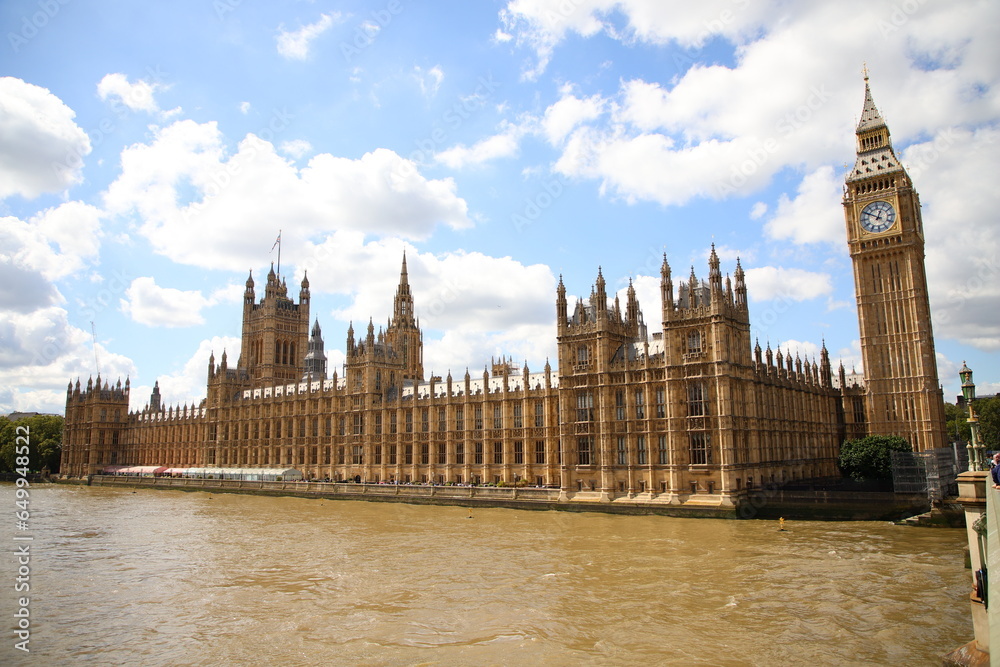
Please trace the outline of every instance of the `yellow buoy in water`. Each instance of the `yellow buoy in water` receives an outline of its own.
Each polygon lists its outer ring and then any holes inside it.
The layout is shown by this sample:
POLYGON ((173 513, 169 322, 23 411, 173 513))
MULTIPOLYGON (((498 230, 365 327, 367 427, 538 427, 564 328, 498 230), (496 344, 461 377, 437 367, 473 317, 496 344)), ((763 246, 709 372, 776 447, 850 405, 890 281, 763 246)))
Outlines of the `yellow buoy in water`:
POLYGON ((779 520, 779 531, 785 531, 784 525, 786 520, 782 517, 780 517, 779 520))

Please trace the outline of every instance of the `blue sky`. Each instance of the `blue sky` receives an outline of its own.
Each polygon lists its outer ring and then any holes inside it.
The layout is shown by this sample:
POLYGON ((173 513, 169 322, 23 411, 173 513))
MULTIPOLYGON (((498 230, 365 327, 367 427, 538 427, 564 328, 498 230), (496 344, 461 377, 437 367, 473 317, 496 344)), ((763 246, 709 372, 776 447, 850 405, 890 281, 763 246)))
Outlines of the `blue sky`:
POLYGON ((600 265, 611 289, 635 283, 649 331, 659 331, 658 267, 665 251, 675 276, 706 276, 709 247, 715 243, 728 273, 739 256, 747 274, 754 337, 811 358, 824 340, 833 358, 860 370, 857 315, 840 197, 864 95, 862 63, 869 67, 873 94, 922 199, 930 290, 940 375, 948 398, 958 393, 957 368, 967 360, 983 394, 1000 389, 1000 229, 996 181, 1000 120, 998 6, 991 2, 852 1, 833 4, 737 0, 691 3, 650 0, 515 0, 508 2, 271 2, 227 0, 152 3, 15 0, 0 8, 0 410, 62 411, 67 380, 95 375, 132 380, 132 407, 141 408, 157 379, 166 402, 189 403, 203 398, 208 354, 239 354, 241 289, 249 271, 262 280, 276 255, 271 246, 282 229, 281 271, 294 294, 306 269, 332 367, 341 365, 347 327, 387 321, 404 249, 425 338, 425 371, 478 372, 493 356, 508 355, 536 370, 555 357, 555 286, 561 274, 571 295, 588 296, 600 265))

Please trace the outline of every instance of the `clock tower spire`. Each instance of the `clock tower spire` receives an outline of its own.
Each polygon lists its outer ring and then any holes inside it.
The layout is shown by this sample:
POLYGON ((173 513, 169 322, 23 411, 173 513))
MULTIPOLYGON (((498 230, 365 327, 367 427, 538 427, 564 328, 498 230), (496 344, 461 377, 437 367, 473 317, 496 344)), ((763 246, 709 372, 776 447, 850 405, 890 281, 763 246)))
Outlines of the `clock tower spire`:
POLYGON ((864 107, 856 131, 857 151, 856 162, 846 178, 843 201, 850 254, 853 264, 866 389, 868 433, 904 436, 917 452, 944 446, 945 427, 942 394, 938 379, 924 262, 924 238, 919 197, 907 173, 894 152, 888 127, 874 102, 866 70, 864 107))

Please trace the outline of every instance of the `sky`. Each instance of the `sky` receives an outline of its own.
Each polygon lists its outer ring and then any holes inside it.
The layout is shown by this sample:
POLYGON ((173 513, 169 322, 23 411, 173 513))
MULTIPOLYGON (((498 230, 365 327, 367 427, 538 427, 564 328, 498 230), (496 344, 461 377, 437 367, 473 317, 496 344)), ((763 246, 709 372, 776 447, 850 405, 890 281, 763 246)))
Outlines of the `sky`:
POLYGON ((181 0, 147 3, 106 0, 6 0, 0 11, 0 411, 63 412, 67 382, 92 376, 131 382, 131 408, 142 409, 156 381, 167 405, 195 404, 204 397, 209 354, 239 356, 242 288, 250 270, 261 289, 282 237, 280 271, 294 297, 306 271, 312 287, 311 315, 322 327, 331 369, 342 373, 347 328, 386 325, 404 253, 424 339, 425 375, 476 373, 501 354, 536 371, 556 361, 555 292, 560 275, 571 298, 588 297, 600 267, 611 293, 634 283, 650 334, 660 330, 659 270, 665 252, 675 278, 706 277, 713 242, 728 274, 738 258, 746 271, 753 338, 812 360, 825 342, 834 363, 862 371, 855 295, 841 199, 864 98, 863 66, 897 152, 921 196, 926 242, 926 265, 940 381, 953 401, 963 360, 973 369, 980 395, 1000 390, 1000 189, 996 185, 1000 155, 1000 3, 985 1, 856 0, 828 3, 752 0, 685 2, 654 0, 341 1, 181 0))

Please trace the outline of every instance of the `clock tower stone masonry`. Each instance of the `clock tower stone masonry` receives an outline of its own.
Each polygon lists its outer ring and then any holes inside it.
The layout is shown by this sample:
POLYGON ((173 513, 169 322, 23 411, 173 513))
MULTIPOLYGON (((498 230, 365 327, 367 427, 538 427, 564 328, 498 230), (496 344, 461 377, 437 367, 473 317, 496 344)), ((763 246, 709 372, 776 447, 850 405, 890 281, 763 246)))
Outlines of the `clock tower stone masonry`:
POLYGON ((924 236, 919 198, 908 175, 893 150, 888 127, 874 104, 866 73, 864 106, 856 132, 857 154, 855 165, 847 175, 843 197, 849 249, 853 264, 866 390, 865 403, 869 434, 899 435, 905 437, 917 452, 945 446, 945 424, 942 392, 939 384, 924 262, 924 236))

